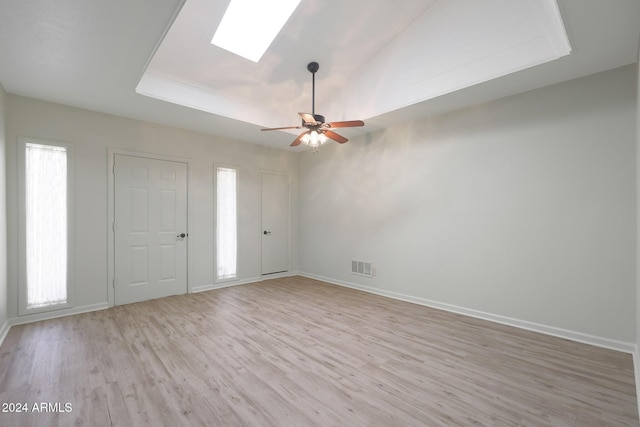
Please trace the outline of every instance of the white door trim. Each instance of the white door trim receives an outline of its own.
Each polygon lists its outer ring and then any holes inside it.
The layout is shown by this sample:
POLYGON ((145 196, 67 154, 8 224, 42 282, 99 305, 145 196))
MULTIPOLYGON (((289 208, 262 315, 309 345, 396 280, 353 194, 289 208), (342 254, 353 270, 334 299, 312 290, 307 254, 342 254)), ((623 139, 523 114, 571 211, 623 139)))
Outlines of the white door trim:
MULTIPOLYGON (((187 165, 187 234, 190 220, 189 198, 191 175, 190 159, 151 153, 112 148, 108 148, 107 176, 108 178, 108 212, 107 225, 108 234, 107 263, 108 261, 107 291, 108 303, 109 307, 113 307, 115 303, 114 281, 115 275, 115 232, 113 226, 115 219, 115 204, 114 200, 115 194, 114 168, 116 155, 123 155, 146 158, 150 159, 172 161, 184 163, 187 165)), ((189 256, 190 248, 189 239, 186 239, 187 249, 187 293, 192 293, 189 280, 190 262, 189 256)))

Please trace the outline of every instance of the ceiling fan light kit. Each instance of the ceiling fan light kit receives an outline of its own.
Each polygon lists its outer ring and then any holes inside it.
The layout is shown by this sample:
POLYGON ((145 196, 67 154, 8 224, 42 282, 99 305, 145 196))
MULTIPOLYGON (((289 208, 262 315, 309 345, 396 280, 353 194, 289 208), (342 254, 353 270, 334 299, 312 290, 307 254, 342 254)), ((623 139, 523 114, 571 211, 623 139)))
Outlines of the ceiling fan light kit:
POLYGON ((333 122, 325 122, 325 117, 315 113, 315 74, 319 69, 319 64, 316 62, 312 62, 307 65, 308 70, 312 75, 312 113, 298 113, 302 120, 301 126, 296 126, 272 128, 266 128, 260 129, 263 131, 297 129, 307 129, 296 138, 290 146, 294 147, 304 143, 313 149, 313 153, 316 153, 321 145, 331 139, 341 144, 346 143, 348 139, 330 130, 331 128, 358 127, 364 126, 364 122, 360 120, 333 122))

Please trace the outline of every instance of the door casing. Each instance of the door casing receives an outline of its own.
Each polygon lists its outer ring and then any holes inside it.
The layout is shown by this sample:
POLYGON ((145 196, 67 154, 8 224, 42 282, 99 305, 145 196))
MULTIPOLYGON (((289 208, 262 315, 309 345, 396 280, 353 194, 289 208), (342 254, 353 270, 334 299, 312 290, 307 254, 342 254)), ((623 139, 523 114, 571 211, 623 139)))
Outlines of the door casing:
MULTIPOLYGON (((107 293, 108 305, 112 308, 115 304, 114 279, 115 279, 115 233, 114 229, 115 215, 115 181, 114 177, 115 155, 124 155, 142 157, 152 159, 179 162, 187 164, 187 229, 188 227, 190 214, 189 205, 189 199, 191 175, 190 159, 173 156, 168 156, 154 153, 142 152, 112 148, 107 149, 108 157, 107 167, 108 187, 108 207, 107 228, 108 232, 107 251, 107 293)), ((189 262, 188 255, 190 251, 190 246, 189 239, 186 239, 187 251, 187 293, 191 293, 191 286, 189 280, 189 262)), ((188 230, 184 232, 188 233, 188 230)))

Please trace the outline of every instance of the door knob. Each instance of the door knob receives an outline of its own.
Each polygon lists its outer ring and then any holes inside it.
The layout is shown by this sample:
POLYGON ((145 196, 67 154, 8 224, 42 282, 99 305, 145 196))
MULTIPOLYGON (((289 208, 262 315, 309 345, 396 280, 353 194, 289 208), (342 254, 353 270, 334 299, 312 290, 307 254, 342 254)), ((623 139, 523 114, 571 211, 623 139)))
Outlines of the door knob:
POLYGON ((265 235, 270 235, 271 233, 271 231, 266 231, 266 230, 262 233, 265 235))
POLYGON ((184 233, 179 234, 177 237, 180 238, 184 238, 188 235, 184 233))

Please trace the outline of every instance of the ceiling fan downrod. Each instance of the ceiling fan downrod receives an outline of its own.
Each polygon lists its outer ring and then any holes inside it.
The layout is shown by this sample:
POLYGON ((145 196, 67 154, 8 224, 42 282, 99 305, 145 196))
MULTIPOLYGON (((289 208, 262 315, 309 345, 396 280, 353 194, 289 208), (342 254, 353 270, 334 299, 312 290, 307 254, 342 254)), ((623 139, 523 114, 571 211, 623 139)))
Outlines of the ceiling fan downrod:
POLYGON ((317 120, 315 121, 324 122, 324 117, 318 116, 320 117, 316 117, 315 112, 315 74, 319 69, 319 65, 318 63, 314 61, 315 62, 310 62, 307 67, 308 71, 312 73, 312 116, 317 120))
POLYGON ((310 62, 307 67, 308 71, 312 73, 312 115, 315 115, 315 74, 319 69, 319 64, 316 62, 310 62))

